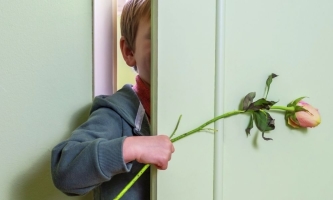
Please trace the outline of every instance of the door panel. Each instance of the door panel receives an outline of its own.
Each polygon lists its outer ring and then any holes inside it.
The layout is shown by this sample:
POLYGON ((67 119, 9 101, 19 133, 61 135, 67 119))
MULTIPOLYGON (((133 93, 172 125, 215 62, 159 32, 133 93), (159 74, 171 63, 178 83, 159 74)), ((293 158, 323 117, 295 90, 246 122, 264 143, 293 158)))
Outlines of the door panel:
POLYGON ((333 3, 327 0, 311 1, 246 1, 242 0, 225 1, 225 9, 219 17, 225 17, 223 27, 216 26, 217 5, 215 1, 190 2, 192 1, 154 1, 153 32, 154 42, 158 41, 153 48, 154 91, 153 95, 154 101, 153 106, 157 120, 153 120, 154 132, 160 134, 171 134, 176 124, 179 114, 183 115, 176 135, 185 132, 212 118, 217 110, 216 97, 221 95, 224 103, 221 110, 228 111, 236 110, 242 98, 249 92, 257 92, 257 98, 263 97, 266 79, 271 72, 279 75, 272 83, 268 99, 278 101, 278 105, 286 105, 291 101, 302 96, 307 96, 306 101, 319 108, 322 118, 322 123, 319 127, 302 131, 286 128, 283 114, 278 112, 272 113, 277 128, 266 135, 274 141, 264 141, 255 127, 250 136, 246 137, 245 130, 248 123, 248 116, 240 115, 223 120, 221 127, 215 134, 222 137, 216 142, 218 137, 209 132, 198 133, 175 143, 176 150, 166 171, 157 171, 156 199, 214 199, 213 188, 223 195, 214 198, 224 200, 257 199, 330 200, 333 196, 331 188, 333 177, 331 156, 333 139, 329 121, 332 117, 332 109, 330 105, 330 97, 333 90, 330 78, 333 62, 331 54, 333 50, 333 17, 331 13, 333 3), (215 32, 221 28, 225 31, 219 32, 219 37, 223 37, 225 42, 223 54, 215 56, 217 42, 215 32), (221 145, 223 164, 221 168, 213 170, 217 158, 214 144, 221 145), (218 71, 214 60, 223 58, 223 69, 218 71), (222 180, 214 188, 214 178, 222 171, 222 180), (222 82, 220 87, 216 82, 222 82), (217 86, 223 89, 216 90, 217 86))
MULTIPOLYGON (((153 29, 157 31, 158 40, 157 57, 157 67, 158 78, 157 91, 157 133, 170 135, 175 127, 178 118, 182 113, 182 118, 176 135, 183 133, 208 120, 214 116, 215 54, 215 1, 210 0, 193 3, 192 1, 187 0, 185 1, 158 1, 158 28, 153 25, 153 29)), ((213 177, 213 167, 214 134, 209 132, 203 132, 191 136, 175 143, 176 153, 174 153, 167 171, 157 171, 157 199, 212 199, 213 185, 212 181, 213 177)))
POLYGON ((248 120, 246 116, 238 116, 225 121, 223 183, 223 200, 253 199, 279 199, 312 200, 316 199, 327 200, 333 198, 333 191, 329 189, 333 179, 331 153, 333 149, 331 144, 333 139, 329 122, 332 117, 329 99, 333 88, 329 82, 331 69, 333 62, 331 55, 333 51, 333 27, 332 2, 324 0, 316 1, 259 1, 226 1, 226 29, 225 110, 235 109, 241 97, 252 91, 257 92, 258 98, 263 97, 265 81, 268 75, 273 72, 279 75, 273 82, 268 96, 270 100, 279 101, 278 105, 286 105, 291 101, 302 96, 308 96, 305 100, 319 108, 323 119, 322 123, 319 127, 305 131, 293 130, 285 126, 283 113, 272 113, 277 129, 266 135, 272 137, 274 141, 264 141, 256 129, 253 130, 251 135, 247 139, 244 133, 248 120))

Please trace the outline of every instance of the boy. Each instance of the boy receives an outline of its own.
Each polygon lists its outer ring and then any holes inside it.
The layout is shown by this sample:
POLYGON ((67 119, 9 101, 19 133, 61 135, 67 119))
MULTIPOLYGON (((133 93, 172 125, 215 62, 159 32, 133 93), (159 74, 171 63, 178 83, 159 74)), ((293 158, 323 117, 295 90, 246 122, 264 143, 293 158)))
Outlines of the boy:
MULTIPOLYGON (((113 199, 146 163, 154 164, 158 169, 166 169, 174 148, 168 137, 164 135, 150 136, 150 127, 149 123, 150 113, 150 0, 130 0, 124 7, 121 19, 121 35, 120 46, 123 57, 127 64, 134 67, 138 74, 135 86, 127 85, 111 96, 103 96, 96 97, 93 103, 89 119, 74 131, 69 139, 57 145, 52 152, 51 166, 53 181, 56 187, 68 195, 83 195, 94 189, 94 199, 113 199)), ((146 200, 150 198, 150 175, 148 169, 121 199, 146 200)))

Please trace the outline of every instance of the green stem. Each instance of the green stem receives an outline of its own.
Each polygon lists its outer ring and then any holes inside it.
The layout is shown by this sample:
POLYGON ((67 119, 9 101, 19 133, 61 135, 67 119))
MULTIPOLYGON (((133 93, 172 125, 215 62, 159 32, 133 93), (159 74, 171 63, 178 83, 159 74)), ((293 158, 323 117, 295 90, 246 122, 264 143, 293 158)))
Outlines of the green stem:
MULTIPOLYGON (((203 128, 210 124, 215 122, 223 118, 226 118, 235 115, 240 114, 245 112, 246 111, 236 110, 237 111, 232 111, 218 116, 204 123, 196 128, 192 130, 182 134, 170 140, 173 143, 188 136, 200 131, 204 129, 203 128)), ((145 171, 149 168, 150 164, 146 164, 130 182, 125 187, 117 196, 114 200, 119 200, 127 191, 136 181, 145 171)), ((270 110, 281 110, 293 112, 295 109, 294 107, 290 107, 282 106, 275 105, 270 108, 270 110)), ((180 116, 175 130, 176 130, 178 126, 181 116, 180 116)), ((173 135, 175 131, 174 131, 172 135, 173 137, 173 135)))
POLYGON ((281 110, 293 112, 295 111, 295 108, 293 107, 289 107, 276 105, 275 106, 271 106, 270 110, 281 110))
POLYGON ((173 143, 179 140, 192 134, 200 131, 205 127, 208 125, 217 121, 220 119, 229 117, 238 114, 246 112, 244 111, 236 110, 238 111, 232 111, 218 116, 204 123, 198 127, 190 131, 180 135, 177 137, 173 139, 171 139, 171 143, 172 141, 173 143))
MULTIPOLYGON (((177 137, 173 139, 171 139, 172 144, 173 143, 181 139, 200 131, 205 127, 210 124, 215 122, 220 119, 229 117, 238 114, 246 112, 244 111, 236 110, 238 111, 232 111, 218 116, 204 123, 196 128, 177 137)), ((145 164, 144 166, 138 173, 125 187, 117 196, 114 200, 119 200, 127 191, 136 181, 148 168, 151 165, 149 164, 145 164)), ((176 126, 177 128, 181 117, 181 116, 180 117, 176 126)))
POLYGON ((175 128, 170 137, 170 139, 173 137, 178 128, 182 115, 180 115, 175 128))
POLYGON ((142 174, 149 168, 150 164, 145 164, 144 166, 138 173, 125 187, 114 199, 115 200, 119 200, 127 191, 136 181, 139 177, 141 177, 142 174))

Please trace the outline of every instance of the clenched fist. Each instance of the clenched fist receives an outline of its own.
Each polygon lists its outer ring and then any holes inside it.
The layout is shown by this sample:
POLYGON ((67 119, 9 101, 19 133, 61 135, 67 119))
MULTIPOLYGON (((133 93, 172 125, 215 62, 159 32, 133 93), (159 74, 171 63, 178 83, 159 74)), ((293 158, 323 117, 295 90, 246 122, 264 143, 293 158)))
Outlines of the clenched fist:
POLYGON ((168 136, 164 135, 160 135, 156 136, 138 136, 128 137, 124 140, 123 147, 123 156, 126 163, 135 160, 141 163, 148 164, 153 164, 159 169, 165 170, 168 166, 168 162, 169 162, 171 158, 171 154, 175 151, 174 147, 168 136))

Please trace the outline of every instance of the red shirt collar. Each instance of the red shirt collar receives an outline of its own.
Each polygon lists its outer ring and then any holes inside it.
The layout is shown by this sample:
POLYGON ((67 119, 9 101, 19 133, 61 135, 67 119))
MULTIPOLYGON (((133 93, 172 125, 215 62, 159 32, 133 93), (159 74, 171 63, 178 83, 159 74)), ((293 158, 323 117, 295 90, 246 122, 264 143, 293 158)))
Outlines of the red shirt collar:
POLYGON ((140 78, 138 74, 136 77, 136 84, 132 87, 134 91, 137 95, 144 108, 147 115, 150 120, 150 86, 149 86, 143 82, 141 78, 140 78))

